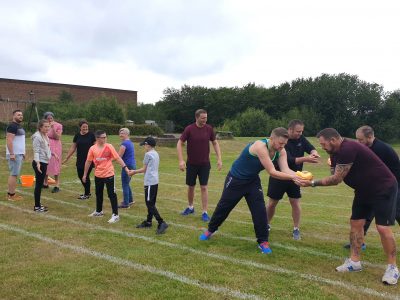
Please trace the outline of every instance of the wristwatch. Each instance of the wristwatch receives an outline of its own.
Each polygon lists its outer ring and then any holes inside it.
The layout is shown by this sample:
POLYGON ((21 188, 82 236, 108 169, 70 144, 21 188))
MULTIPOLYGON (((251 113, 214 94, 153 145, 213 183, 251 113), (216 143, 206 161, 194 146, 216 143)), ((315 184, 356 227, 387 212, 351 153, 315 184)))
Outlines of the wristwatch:
POLYGON ((311 186, 314 187, 316 187, 315 182, 313 179, 311 182, 311 186))

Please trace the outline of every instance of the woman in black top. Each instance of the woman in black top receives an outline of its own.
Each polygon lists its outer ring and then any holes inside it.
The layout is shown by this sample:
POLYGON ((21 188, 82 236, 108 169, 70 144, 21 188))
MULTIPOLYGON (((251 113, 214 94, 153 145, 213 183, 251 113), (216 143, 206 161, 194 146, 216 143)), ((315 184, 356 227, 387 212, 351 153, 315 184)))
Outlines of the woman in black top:
POLYGON ((86 182, 82 182, 82 177, 84 172, 84 168, 88 152, 90 147, 94 144, 96 140, 94 134, 91 132, 89 132, 89 128, 87 120, 81 120, 79 123, 80 132, 74 135, 73 142, 63 163, 66 163, 69 159, 74 153, 76 151, 77 153, 76 157, 77 157, 76 163, 77 173, 80 180, 84 188, 84 194, 79 195, 77 199, 84 200, 89 198, 91 194, 90 191, 91 182, 90 181, 90 173, 93 167, 93 163, 89 170, 87 177, 86 182))

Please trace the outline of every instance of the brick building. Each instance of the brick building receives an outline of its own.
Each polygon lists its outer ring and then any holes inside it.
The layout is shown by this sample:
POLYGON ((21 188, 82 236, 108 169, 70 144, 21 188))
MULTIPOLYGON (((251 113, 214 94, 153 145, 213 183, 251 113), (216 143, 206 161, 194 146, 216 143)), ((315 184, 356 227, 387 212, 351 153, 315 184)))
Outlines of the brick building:
POLYGON ((0 78, 0 100, 0 121, 9 121, 13 110, 18 109, 24 110, 29 101, 36 101, 40 106, 40 101, 44 99, 48 100, 51 99, 57 100, 62 91, 65 91, 72 94, 74 101, 83 103, 89 100, 102 95, 115 97, 119 103, 124 105, 130 103, 137 105, 137 91, 85 86, 44 82, 0 78))

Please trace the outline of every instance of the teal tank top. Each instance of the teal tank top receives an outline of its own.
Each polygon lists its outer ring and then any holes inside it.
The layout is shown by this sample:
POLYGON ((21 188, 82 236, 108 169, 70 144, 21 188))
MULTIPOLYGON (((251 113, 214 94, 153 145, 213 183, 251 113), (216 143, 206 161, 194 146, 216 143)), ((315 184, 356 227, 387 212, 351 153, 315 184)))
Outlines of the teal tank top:
MULTIPOLYGON (((238 158, 233 162, 230 172, 233 177, 244 180, 256 178, 260 172, 265 169, 261 163, 258 157, 248 151, 250 147, 253 143, 249 143, 244 149, 238 158)), ((276 161, 279 157, 280 153, 276 151, 272 161, 276 161)), ((269 140, 267 139, 262 139, 261 141, 266 144, 267 149, 268 148, 269 140)))

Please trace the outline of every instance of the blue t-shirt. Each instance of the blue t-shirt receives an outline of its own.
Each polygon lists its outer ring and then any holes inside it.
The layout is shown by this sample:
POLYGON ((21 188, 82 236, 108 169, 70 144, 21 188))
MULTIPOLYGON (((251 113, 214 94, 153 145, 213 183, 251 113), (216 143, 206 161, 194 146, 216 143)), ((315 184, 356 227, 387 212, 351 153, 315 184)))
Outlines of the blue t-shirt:
POLYGON ((134 145, 131 140, 127 139, 129 140, 124 140, 120 145, 125 147, 125 151, 122 157, 122 159, 127 166, 130 167, 136 168, 136 163, 134 155, 134 145))
MULTIPOLYGON (((233 177, 244 180, 251 179, 257 177, 260 172, 265 168, 261 163, 258 157, 251 153, 250 154, 249 148, 254 143, 249 143, 244 149, 238 158, 233 162, 230 172, 233 177)), ((279 158, 279 152, 276 152, 272 160, 273 162, 279 158)), ((269 140, 267 139, 260 140, 265 143, 268 149, 268 144, 269 140)))

